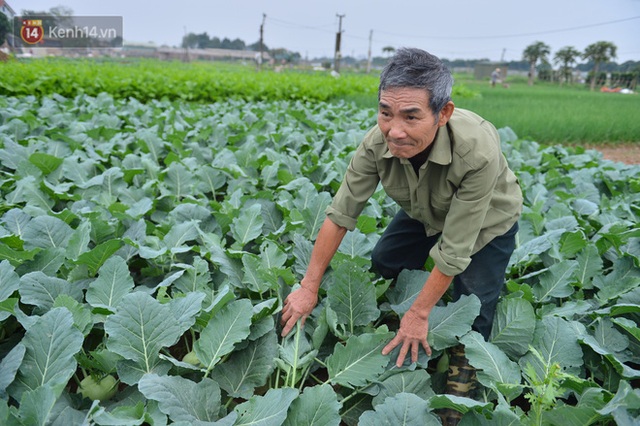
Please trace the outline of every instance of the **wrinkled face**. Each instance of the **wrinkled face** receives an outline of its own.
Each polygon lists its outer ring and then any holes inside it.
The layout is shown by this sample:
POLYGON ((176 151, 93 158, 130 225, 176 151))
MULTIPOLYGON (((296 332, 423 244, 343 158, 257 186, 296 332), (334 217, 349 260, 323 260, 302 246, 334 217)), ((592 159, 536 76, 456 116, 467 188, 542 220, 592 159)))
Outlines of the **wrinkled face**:
POLYGON ((426 149, 434 140, 438 128, 446 124, 453 110, 453 103, 449 103, 438 116, 434 115, 429 106, 429 98, 427 92, 421 88, 390 88, 381 92, 380 97, 378 115, 378 125, 384 136, 391 154, 398 158, 410 158, 426 149))

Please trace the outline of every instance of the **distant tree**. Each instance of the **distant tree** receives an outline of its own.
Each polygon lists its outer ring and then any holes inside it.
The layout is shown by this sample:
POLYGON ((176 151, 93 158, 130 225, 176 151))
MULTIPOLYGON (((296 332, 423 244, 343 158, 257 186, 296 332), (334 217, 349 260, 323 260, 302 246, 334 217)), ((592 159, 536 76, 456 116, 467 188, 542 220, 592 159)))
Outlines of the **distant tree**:
POLYGON ((200 49, 204 49, 209 47, 210 45, 211 40, 209 36, 205 31, 204 33, 198 34, 196 36, 196 47, 200 49))
POLYGON ((239 50, 244 50, 246 47, 246 45, 244 41, 238 38, 236 38, 229 43, 230 49, 239 50))
POLYGON ((523 59, 529 63, 529 79, 528 84, 533 85, 537 61, 547 62, 547 56, 550 52, 550 47, 546 44, 540 41, 538 41, 526 47, 523 53, 523 59))
POLYGON ((617 46, 610 42, 604 41, 601 41, 588 45, 582 55, 583 59, 588 59, 594 62, 590 87, 591 92, 595 89, 595 85, 601 64, 609 62, 616 57, 617 46))
POLYGON ((388 56, 392 55, 395 51, 396 49, 392 46, 386 46, 382 48, 382 52, 386 54, 388 56))
POLYGON ((186 48, 196 48, 198 44, 198 37, 196 34, 192 33, 188 33, 185 37, 184 35, 182 42, 181 47, 186 48))
POLYGON ((63 6, 55 6, 46 11, 22 10, 21 15, 23 17, 40 17, 44 28, 54 27, 57 26, 61 28, 68 28, 73 26, 73 9, 63 6))
MULTIPOLYGON (((248 50, 250 50, 258 52, 260 51, 260 42, 259 40, 254 43, 247 46, 246 46, 248 50)), ((263 47, 264 51, 268 51, 270 50, 267 46, 267 45, 263 43, 263 47)))
POLYGON ((567 46, 559 50, 558 50, 554 56, 554 62, 556 65, 560 64, 560 86, 565 82, 572 82, 572 70, 573 66, 576 62, 576 59, 581 56, 581 52, 571 46, 567 46))
POLYGON ((10 21, 4 13, 0 13, 0 46, 3 45, 6 40, 6 36, 10 33, 11 29, 10 21))

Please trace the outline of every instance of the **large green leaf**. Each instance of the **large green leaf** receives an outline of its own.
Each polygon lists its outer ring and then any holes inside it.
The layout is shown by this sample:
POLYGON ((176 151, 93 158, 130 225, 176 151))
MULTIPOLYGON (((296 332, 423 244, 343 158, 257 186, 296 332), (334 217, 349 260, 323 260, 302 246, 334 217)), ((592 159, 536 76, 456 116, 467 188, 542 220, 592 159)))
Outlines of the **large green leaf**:
POLYGON ((182 297, 171 299, 169 303, 170 308, 176 321, 182 329, 187 330, 195 324, 196 318, 201 311, 202 304, 206 296, 203 292, 191 292, 182 297))
POLYGON ((618 373, 623 377, 629 379, 633 379, 640 378, 640 370, 635 369, 625 363, 626 356, 623 353, 629 345, 629 339, 614 327, 610 319, 606 318, 598 318, 596 328, 593 335, 588 335, 580 338, 581 342, 589 346, 597 353, 601 355, 610 362, 618 373))
POLYGON ((260 236, 262 234, 262 230, 264 223, 261 213, 261 204, 254 204, 248 208, 243 209, 233 221, 231 228, 232 234, 239 246, 241 247, 260 236))
POLYGON ((454 346, 458 342, 457 337, 463 336, 470 330, 474 320, 478 316, 480 309, 480 300, 474 295, 467 296, 463 295, 458 301, 450 303, 446 307, 435 306, 432 311, 429 317, 429 326, 428 341, 433 350, 439 350, 454 346))
POLYGON ((578 342, 576 333, 567 321, 558 317, 546 317, 537 322, 532 345, 538 352, 543 359, 540 359, 530 352, 525 355, 519 360, 519 364, 523 370, 526 368, 527 364, 531 364, 535 371, 538 377, 542 379, 547 377, 553 365, 557 362, 568 373, 579 374, 579 367, 583 365, 582 350, 578 342))
POLYGON ((393 338, 393 333, 366 333, 349 337, 345 345, 339 343, 335 345, 333 353, 326 358, 326 362, 330 383, 339 384, 350 388, 362 386, 377 379, 384 370, 390 359, 389 356, 382 355, 382 348, 393 338))
POLYGON ((200 234, 205 251, 209 253, 211 262, 219 268, 221 272, 227 276, 231 284, 236 287, 242 287, 242 263, 236 259, 231 258, 226 252, 221 241, 219 236, 215 234, 210 234, 202 233, 200 234))
POLYGON ((199 421, 212 422, 218 420, 221 406, 221 395, 219 386, 212 379, 204 378, 197 383, 179 376, 159 376, 155 374, 146 374, 138 383, 139 391, 148 399, 158 401, 160 410, 167 415, 174 422, 182 421, 189 422, 199 421))
POLYGON ((377 306, 375 288, 371 281, 368 273, 356 265, 350 262, 343 262, 335 269, 335 282, 331 285, 327 291, 329 305, 337 314, 339 323, 345 325, 350 333, 354 333, 355 327, 366 325, 378 318, 379 312, 377 306))
POLYGON ((90 250, 79 255, 76 261, 79 264, 85 265, 88 267, 91 274, 95 274, 102 265, 115 253, 122 247, 124 241, 117 239, 110 239, 99 244, 90 250))
POLYGON ((252 315, 252 304, 250 300, 246 299, 241 299, 228 304, 218 313, 212 317, 207 325, 202 331, 199 338, 194 345, 195 352, 198 358, 204 365, 208 373, 212 370, 222 357, 226 355, 232 351, 235 344, 247 338, 250 332, 250 328, 252 315))
POLYGON ((512 359, 516 359, 527 352, 529 345, 532 341, 535 329, 536 319, 532 305, 527 300, 516 298, 507 298, 501 300, 498 304, 495 315, 491 334, 490 341, 501 349, 512 359))
POLYGON ((521 393, 520 382, 521 384, 521 371, 517 364, 509 359, 505 353, 501 351, 498 347, 484 340, 483 336, 473 330, 459 340, 465 347, 465 355, 471 365, 479 370, 477 376, 480 383, 488 387, 497 386, 508 399, 513 399, 521 393))
POLYGON ((51 387, 58 396, 75 371, 77 364, 74 357, 81 349, 83 341, 83 334, 74 327, 72 314, 66 308, 54 308, 38 319, 35 323, 26 333, 22 341, 26 351, 15 380, 8 390, 9 395, 19 400, 25 391, 34 390, 45 385, 51 387))
POLYGON ((414 394, 425 400, 435 394, 431 386, 431 377, 425 369, 412 370, 402 371, 387 378, 380 383, 380 391, 373 399, 372 403, 375 406, 384 402, 386 398, 395 396, 401 393, 407 393, 414 394))
POLYGON ((310 204, 308 207, 301 211, 301 218, 304 220, 303 225, 306 231, 306 235, 311 239, 315 239, 326 216, 325 211, 331 201, 331 197, 327 192, 322 192, 312 199, 310 204))
POLYGON ((292 402, 298 396, 298 391, 290 388, 283 388, 279 389, 271 389, 263 396, 253 396, 246 402, 236 406, 234 410, 238 413, 238 417, 235 426, 273 426, 283 424, 287 416, 287 411, 292 402))
POLYGON ((175 197, 179 200, 186 196, 190 196, 192 192, 192 187, 196 184, 192 173, 181 163, 176 161, 171 163, 167 168, 164 182, 167 187, 169 194, 175 197))
POLYGON ((24 357, 26 350, 24 344, 19 343, 11 349, 0 361, 0 399, 7 399, 6 390, 9 385, 13 382, 24 357))
POLYGON ((78 301, 82 301, 82 291, 81 287, 71 284, 65 280, 46 275, 42 272, 39 271, 26 274, 21 277, 20 294, 22 303, 34 305, 38 307, 38 311, 43 312, 52 308, 57 296, 64 294, 71 296, 78 301))
POLYGON ((197 291, 202 291, 208 293, 212 291, 210 287, 211 276, 208 262, 199 256, 197 256, 192 259, 191 264, 179 265, 184 268, 184 274, 177 279, 173 284, 173 287, 185 293, 197 291))
POLYGON ((51 248, 65 247, 72 233, 72 228, 63 221, 55 217, 43 215, 34 218, 26 224, 22 238, 24 242, 25 249, 40 248, 51 248))
POLYGON ((403 315, 409 309, 424 286, 427 279, 430 273, 428 271, 416 270, 410 270, 406 269, 401 271, 394 286, 386 292, 386 296, 389 302, 391 309, 399 315, 403 315))
POLYGON ((244 253, 242 257, 242 263, 244 267, 244 272, 243 283, 246 284, 249 290, 259 293, 263 293, 272 288, 277 288, 277 277, 263 267, 263 259, 257 255, 249 253, 244 253))
POLYGON ((571 284, 578 266, 578 262, 574 260, 564 260, 553 265, 539 277, 539 285, 533 287, 533 292, 539 302, 547 302, 551 297, 562 298, 570 296, 574 290, 571 284))
POLYGON ((212 373, 212 377, 230 396, 249 399, 254 392, 256 387, 264 385, 275 366, 274 358, 275 360, 278 351, 276 332, 272 329, 271 331, 258 339, 249 343, 246 347, 241 350, 233 352, 233 356, 229 357, 227 361, 216 366, 212 373))
POLYGON ((117 308, 117 313, 109 316, 105 322, 104 327, 108 336, 106 340, 107 348, 129 361, 119 366, 127 372, 127 378, 119 377, 126 383, 137 379, 146 373, 161 372, 167 368, 161 366, 159 353, 162 348, 174 345, 187 328, 183 322, 178 322, 176 317, 172 311, 170 305, 162 304, 147 294, 140 292, 134 292, 123 297, 117 308))
POLYGON ((39 168, 46 176, 56 170, 62 163, 63 159, 57 157, 46 153, 37 152, 30 155, 29 161, 33 164, 39 168))
MULTIPOLYGON (((0 302, 7 300, 20 287, 20 278, 13 267, 8 260, 2 260, 0 263, 0 302)), ((9 316, 9 313, 0 311, 0 322, 9 316)))
POLYGON ((171 228, 171 229, 164 237, 163 241, 167 248, 172 253, 180 253, 192 249, 184 243, 195 240, 199 234, 199 230, 195 221, 189 221, 177 225, 171 228))
POLYGON ((509 268, 513 265, 526 262, 536 255, 540 255, 550 249, 555 244, 557 244, 565 230, 563 229, 556 229, 526 242, 515 249, 509 261, 509 268))
POLYGON ((75 260, 81 255, 89 250, 88 247, 91 240, 91 221, 86 220, 81 222, 72 233, 69 239, 66 250, 66 256, 68 259, 75 260))
POLYGON ((344 253, 353 258, 369 256, 375 244, 368 239, 367 236, 357 229, 347 233, 341 242, 338 251, 344 253))
POLYGON ((364 426, 392 425, 419 426, 436 426, 441 424, 440 420, 434 415, 429 412, 429 407, 428 402, 414 394, 403 392, 385 399, 384 403, 380 404, 375 407, 375 411, 366 411, 360 417, 359 425, 364 426))
POLYGON ((329 384, 324 384, 313 386, 307 386, 302 394, 294 400, 289 409, 289 413, 283 426, 296 426, 300 425, 317 426, 336 426, 340 425, 341 418, 339 412, 341 405, 338 401, 338 396, 329 384))
POLYGON ((113 256, 106 261, 100 268, 98 272, 98 278, 91 283, 86 293, 86 301, 94 307, 99 307, 114 310, 124 296, 128 294, 134 287, 134 283, 126 263, 120 256, 113 256))
POLYGON ((22 394, 18 415, 22 424, 26 425, 43 426, 50 424, 50 417, 54 410, 54 407, 59 391, 52 389, 52 386, 44 385, 35 389, 26 391, 22 394))

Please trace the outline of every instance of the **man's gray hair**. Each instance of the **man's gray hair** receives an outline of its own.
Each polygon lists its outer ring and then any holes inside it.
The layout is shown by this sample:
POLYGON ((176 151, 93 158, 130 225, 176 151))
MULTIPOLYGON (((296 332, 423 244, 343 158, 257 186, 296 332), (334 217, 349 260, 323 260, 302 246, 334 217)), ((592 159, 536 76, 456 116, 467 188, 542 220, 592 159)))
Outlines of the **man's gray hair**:
POLYGON ((423 50, 415 48, 399 48, 381 72, 379 88, 378 99, 382 91, 394 88, 420 88, 426 90, 429 97, 429 106, 435 115, 439 114, 442 109, 451 99, 451 94, 453 83, 453 78, 450 71, 439 58, 423 50))

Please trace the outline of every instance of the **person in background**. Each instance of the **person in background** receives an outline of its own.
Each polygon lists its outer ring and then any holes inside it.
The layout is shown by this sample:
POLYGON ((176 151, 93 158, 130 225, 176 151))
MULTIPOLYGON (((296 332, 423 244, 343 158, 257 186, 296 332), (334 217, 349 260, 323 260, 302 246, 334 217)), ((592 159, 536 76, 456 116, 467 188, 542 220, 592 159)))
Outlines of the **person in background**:
POLYGON ((490 79, 492 88, 493 87, 495 87, 498 82, 500 82, 501 71, 500 68, 496 68, 491 74, 490 79))
MULTIPOLYGON (((431 355, 427 337, 431 310, 453 284, 453 301, 464 295, 475 294, 481 300, 481 309, 471 328, 489 339, 497 302, 504 285, 506 266, 515 247, 515 237, 522 208, 522 193, 518 182, 501 151, 499 135, 492 124, 471 111, 455 108, 451 98, 453 79, 450 72, 440 59, 420 49, 402 48, 392 57, 380 75, 377 125, 370 129, 352 157, 342 183, 326 212, 326 217, 316 239, 306 274, 297 289, 286 298, 281 317, 283 336, 287 335, 299 319, 303 323, 317 304, 321 279, 347 231, 355 229, 357 218, 380 183, 400 209, 385 230, 372 252, 372 267, 386 279, 395 279, 403 269, 423 269, 429 256, 435 265, 409 310, 402 316, 397 334, 382 350, 385 355, 399 347, 396 365, 401 366, 407 357, 416 363, 420 349, 431 355)), ((451 350, 446 392, 460 396, 471 396, 475 383, 475 371, 468 363, 461 344, 451 350)), ((457 424, 459 412, 440 412, 445 424, 457 424)))

